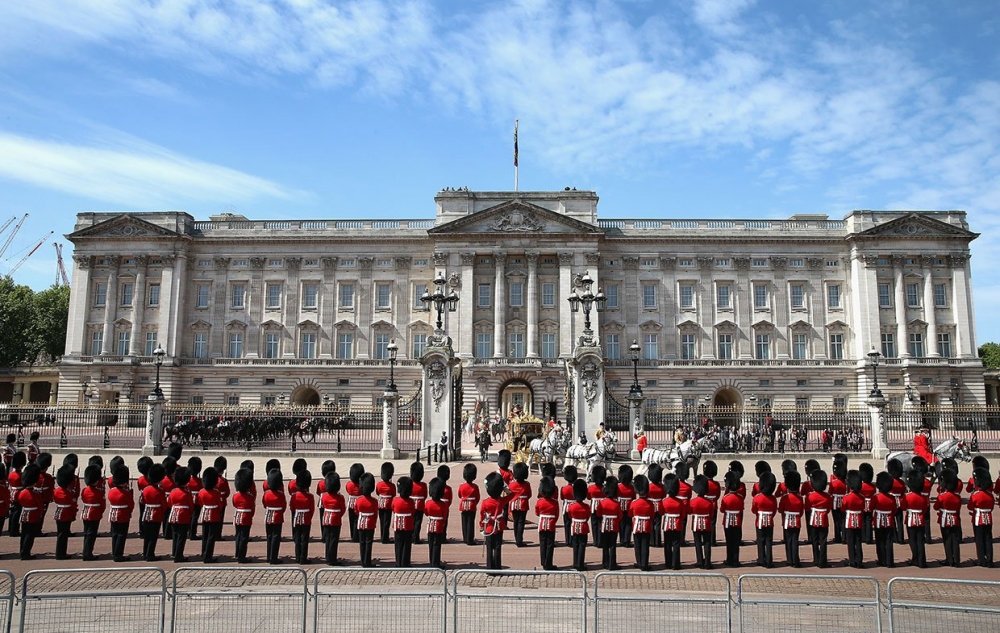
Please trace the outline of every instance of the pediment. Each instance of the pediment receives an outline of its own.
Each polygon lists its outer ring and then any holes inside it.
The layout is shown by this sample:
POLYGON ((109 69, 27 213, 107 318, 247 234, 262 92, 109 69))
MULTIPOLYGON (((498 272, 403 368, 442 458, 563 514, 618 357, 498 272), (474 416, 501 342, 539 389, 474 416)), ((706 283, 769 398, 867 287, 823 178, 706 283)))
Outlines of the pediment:
POLYGON ((244 321, 236 319, 232 319, 225 324, 228 329, 246 329, 247 325, 244 321))
POLYGON ((701 328, 699 323, 689 318, 686 318, 677 324, 677 327, 681 329, 689 329, 700 330, 701 328))
POLYGON ((774 324, 770 320, 764 319, 760 319, 751 326, 755 329, 762 329, 773 328, 774 324))
POLYGON ((714 327, 720 329, 733 329, 737 327, 736 323, 729 319, 724 319, 715 323, 714 327))
POLYGON ((621 322, 614 320, 604 322, 601 326, 604 331, 609 332, 619 332, 624 330, 624 326, 621 322))
POLYGON ((75 241, 79 239, 91 238, 129 240, 157 238, 171 238, 184 237, 180 233, 170 230, 129 214, 120 214, 120 215, 79 230, 64 236, 71 241, 75 241))
POLYGON ((851 237, 874 238, 930 239, 949 238, 956 238, 970 240, 980 236, 978 234, 917 212, 911 212, 900 217, 858 233, 851 237))
POLYGON ((415 319, 410 322, 409 327, 414 330, 423 329, 429 329, 431 326, 427 322, 422 319, 415 319))
POLYGON ((307 328, 305 329, 311 328, 318 329, 319 327, 318 323, 310 319, 305 319, 296 324, 300 328, 307 328))
POLYGON ((514 199, 438 226, 428 230, 428 235, 476 234, 505 235, 581 234, 599 234, 603 231, 596 226, 519 199, 514 199))
POLYGON ((811 323, 799 319, 789 324, 789 328, 795 330, 811 330, 812 328, 811 323))
POLYGON ((130 327, 132 322, 125 318, 120 318, 114 321, 114 325, 119 328, 130 327))
POLYGON ((192 323, 189 327, 192 329, 211 329, 211 324, 203 319, 199 319, 192 323))
POLYGON ((559 323, 557 320, 551 319, 541 319, 538 323, 539 328, 551 328, 558 327, 559 323))
POLYGON ((337 329, 343 329, 350 330, 357 329, 356 323, 345 319, 336 322, 333 326, 337 329))
POLYGON ((907 322, 907 325, 912 328, 922 328, 927 326, 927 322, 919 318, 915 318, 907 322))
POLYGON ((846 328, 847 324, 842 320, 837 319, 832 321, 828 322, 825 327, 829 329, 842 328, 846 328))
POLYGON ((372 323, 372 329, 387 330, 391 330, 395 329, 395 325, 392 323, 384 319, 380 319, 372 323))
POLYGON ((639 329, 642 331, 658 331, 662 329, 662 324, 659 322, 651 319, 644 322, 639 325, 639 329))
POLYGON ((284 328, 283 324, 272 319, 268 319, 260 324, 260 328, 267 330, 280 330, 284 328))

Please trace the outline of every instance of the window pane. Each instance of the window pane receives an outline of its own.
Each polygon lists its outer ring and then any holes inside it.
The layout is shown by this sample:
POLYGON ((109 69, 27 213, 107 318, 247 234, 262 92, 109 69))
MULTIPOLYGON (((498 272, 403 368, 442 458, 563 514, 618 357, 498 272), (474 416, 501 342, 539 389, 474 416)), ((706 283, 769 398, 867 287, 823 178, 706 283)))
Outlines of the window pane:
POLYGON ((353 284, 345 284, 340 285, 340 293, 339 306, 346 309, 354 307, 354 288, 353 284))
POLYGON ((130 332, 126 330, 118 332, 118 347, 117 354, 123 356, 129 354, 130 336, 130 332))
POLYGON ((770 358, 770 339, 769 335, 759 334, 755 338, 755 350, 756 358, 762 360, 770 358))
POLYGON ((935 307, 947 307, 947 285, 942 283, 943 284, 934 284, 934 297, 935 307))
POLYGON ((315 358, 316 354, 316 333, 304 333, 301 335, 300 356, 301 358, 310 359, 315 358))
POLYGON ((643 284, 642 288, 643 298, 643 308, 656 308, 656 286, 652 284, 643 284))
POLYGON ((144 356, 152 356, 157 344, 157 332, 146 332, 145 338, 144 351, 144 356))
POLYGON ((793 359, 799 360, 806 359, 807 355, 807 335, 803 334, 794 334, 793 338, 792 355, 793 359))
POLYGON ((264 358, 277 358, 279 354, 279 347, 280 335, 275 332, 267 332, 265 335, 264 358))
POLYGON ((643 334, 643 358, 653 360, 658 359, 658 338, 656 334, 643 334))
POLYGON ((696 335, 692 334, 683 334, 681 337, 681 358, 685 360, 691 360, 695 359, 696 341, 696 335))
POLYGON ((276 309, 280 308, 281 302, 281 284, 268 284, 266 290, 266 308, 271 309, 276 309))
POLYGON ((375 335, 375 338, 373 354, 375 359, 383 360, 388 359, 388 346, 390 338, 388 334, 384 333, 380 333, 375 335))
POLYGON ((243 354, 243 337, 242 333, 229 333, 229 358, 240 358, 243 354))
POLYGON ((843 334, 831 334, 829 338, 830 346, 829 354, 831 359, 843 359, 843 334))
POLYGON ((195 334, 193 348, 193 357, 201 359, 207 357, 207 334, 200 332, 195 334))
POLYGON ((487 358, 492 356, 492 345, 493 337, 492 333, 486 332, 476 332, 476 343, 475 356, 478 358, 487 358))
POLYGON ((391 305, 391 285, 387 283, 381 283, 376 285, 376 307, 379 309, 388 309, 391 305))
POLYGON ((245 305, 245 285, 241 284, 233 284, 232 288, 231 307, 235 309, 242 309, 245 305))
POLYGON ((906 285, 906 289, 907 307, 919 307, 920 303, 920 299, 919 284, 913 283, 906 285))
POLYGON ((510 306, 515 307, 519 307, 523 306, 524 299, 523 298, 523 282, 511 282, 509 287, 510 293, 510 306))
POLYGON ((881 338, 882 355, 886 358, 895 358, 897 354, 896 353, 894 334, 890 333, 882 333, 881 338))
POLYGON ((131 283, 123 283, 121 286, 121 305, 127 306, 132 305, 134 285, 131 283))
POLYGON ((620 341, 620 334, 609 334, 605 336, 605 352, 608 359, 616 360, 621 358, 620 341))
POLYGON ((791 308, 800 308, 804 307, 804 287, 800 284, 794 284, 790 286, 791 302, 791 308))
POLYGON ((307 309, 314 309, 317 307, 318 295, 318 286, 315 284, 305 284, 303 287, 303 307, 307 309))
POLYGON ((733 353, 732 335, 726 334, 720 334, 718 337, 718 357, 721 359, 732 359, 733 353))
POLYGON ((730 308, 731 294, 731 286, 727 285, 719 285, 717 288, 717 307, 721 309, 726 309, 730 308))
POLYGON ((477 306, 482 308, 486 307, 490 307, 492 299, 491 284, 478 284, 478 291, 477 306))
POLYGON ((680 286, 680 304, 681 308, 694 308, 694 286, 686 284, 680 286))
POLYGON ((938 351, 941 356, 947 358, 953 357, 951 348, 950 335, 949 333, 938 333, 938 351))
POLYGON ((827 287, 827 298, 828 308, 840 308, 840 286, 832 284, 827 287))
POLYGON ((425 353, 427 342, 427 334, 414 334, 413 337, 412 347, 413 351, 412 358, 419 358, 425 353))
POLYGON ((106 283, 102 282, 98 282, 95 284, 94 301, 94 306, 104 306, 106 303, 107 287, 106 283))
POLYGON ((887 283, 878 283, 878 299, 880 308, 886 308, 891 307, 891 286, 887 283))
POLYGON ((768 304, 768 299, 767 286, 764 284, 754 284, 754 307, 759 309, 766 308, 768 304))
POLYGON ((606 305, 607 308, 619 308, 619 284, 612 284, 607 287, 605 294, 607 300, 606 305))
POLYGON ((427 284, 414 284, 414 296, 413 307, 417 309, 422 309, 427 307, 422 300, 423 295, 427 292, 427 284))
POLYGON ((338 340, 337 357, 341 359, 348 359, 353 358, 353 333, 340 333, 338 336, 338 340))
POLYGON ((208 308, 209 286, 205 285, 199 285, 197 288, 197 292, 196 307, 201 308, 208 308))
POLYGON ((149 293, 148 306, 158 306, 160 302, 160 284, 151 284, 149 287, 149 293))
POLYGON ((557 357, 556 335, 553 333, 543 333, 541 337, 541 358, 552 359, 557 357))

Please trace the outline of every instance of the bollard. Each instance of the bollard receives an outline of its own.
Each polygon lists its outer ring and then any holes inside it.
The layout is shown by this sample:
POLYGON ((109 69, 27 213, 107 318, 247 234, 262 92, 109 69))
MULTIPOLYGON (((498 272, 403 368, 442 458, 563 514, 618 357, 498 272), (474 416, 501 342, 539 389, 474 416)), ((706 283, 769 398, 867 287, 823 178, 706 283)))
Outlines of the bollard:
MULTIPOLYGON (((428 466, 432 465, 431 458, 430 445, 427 445, 427 464, 428 466)), ((419 457, 419 451, 418 453, 418 459, 419 457)))
POLYGON ((24 426, 19 424, 17 434, 17 445, 19 448, 24 446, 25 443, 24 438, 24 426))

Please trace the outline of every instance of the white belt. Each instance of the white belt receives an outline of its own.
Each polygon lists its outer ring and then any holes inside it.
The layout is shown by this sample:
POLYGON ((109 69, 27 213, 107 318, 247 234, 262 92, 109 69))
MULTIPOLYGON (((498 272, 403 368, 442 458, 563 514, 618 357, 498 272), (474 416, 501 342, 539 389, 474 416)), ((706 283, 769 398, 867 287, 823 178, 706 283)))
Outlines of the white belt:
POLYGON ((70 504, 55 504, 55 507, 58 508, 67 508, 74 507, 70 504))
POLYGON ((795 523, 794 527, 797 527, 799 512, 794 512, 787 511, 783 513, 783 528, 791 528, 795 523))
POLYGON ((130 506, 126 505, 115 505, 114 504, 110 505, 111 510, 112 509, 126 509, 130 506))
POLYGON ((145 504, 145 508, 157 508, 161 507, 161 504, 145 504))

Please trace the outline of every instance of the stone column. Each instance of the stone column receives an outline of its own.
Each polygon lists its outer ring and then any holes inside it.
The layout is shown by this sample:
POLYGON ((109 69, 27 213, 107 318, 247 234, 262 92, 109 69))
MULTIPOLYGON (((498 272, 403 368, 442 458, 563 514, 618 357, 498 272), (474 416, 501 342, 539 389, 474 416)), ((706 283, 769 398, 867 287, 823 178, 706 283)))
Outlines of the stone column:
POLYGON ((663 329, 663 348, 665 352, 664 356, 669 359, 677 358, 679 347, 679 333, 676 324, 681 321, 680 314, 679 299, 677 295, 678 289, 676 270, 676 257, 665 253, 661 253, 659 259, 662 281, 661 286, 663 293, 660 304, 661 323, 667 324, 663 329))
POLYGON ((475 253, 461 253, 461 277, 460 299, 458 307, 459 322, 457 326, 458 333, 456 338, 457 342, 456 351, 460 358, 473 358, 475 349, 474 311, 477 300, 474 276, 475 253))
POLYGON ((399 256, 394 258, 394 266, 396 273, 392 291, 392 301, 393 307, 389 318, 395 330, 391 337, 397 339, 397 343, 405 355, 409 357, 408 350, 412 350, 412 342, 409 337, 410 333, 407 325, 411 320, 410 316, 413 303, 413 299, 410 284, 410 275, 412 258, 407 256, 399 256))
POLYGON ((245 345, 245 357, 250 358, 259 358, 262 334, 260 325, 263 320, 264 312, 264 295, 266 290, 263 278, 263 271, 266 264, 266 257, 250 257, 249 261, 251 272, 250 280, 248 286, 247 317, 247 327, 245 345))
POLYGON ((162 258, 164 266, 161 281, 161 295, 168 291, 168 303, 164 306, 161 298, 161 326, 164 312, 166 315, 166 325, 159 328, 158 336, 169 358, 174 358, 181 355, 181 346, 183 338, 184 316, 184 292, 186 288, 186 270, 188 258, 185 253, 176 253, 175 260, 173 256, 162 258), (172 268, 167 268, 168 263, 172 264, 172 268))
POLYGON ((907 335, 906 310, 906 301, 903 268, 903 257, 893 257, 894 287, 894 306, 896 325, 896 333, 898 356, 901 358, 910 358, 907 335))
POLYGON ((214 257, 213 294, 211 301, 211 323, 212 327, 209 344, 210 356, 215 357, 223 357, 228 356, 228 344, 225 320, 229 298, 228 293, 228 275, 229 257, 214 257))
POLYGON ((538 358, 538 306, 537 267, 538 253, 529 251, 526 255, 528 268, 527 289, 527 350, 526 357, 531 358, 538 358))
MULTIPOLYGON (((749 342, 747 351, 750 358, 756 355, 753 324, 753 289, 750 279, 750 270, 751 262, 749 257, 735 257, 733 261, 736 277, 732 290, 733 312, 740 336, 749 342)), ((772 357, 774 356, 779 339, 787 339, 787 332, 774 328, 772 334, 772 357)))
POLYGON ((146 424, 146 435, 142 451, 143 455, 151 456, 160 455, 162 451, 163 419, 163 411, 165 400, 162 396, 158 396, 151 393, 147 401, 146 424))
POLYGON ((323 282, 321 300, 320 327, 322 334, 319 343, 320 347, 319 351, 320 357, 328 359, 333 358, 336 332, 334 326, 335 312, 338 299, 336 281, 336 270, 338 257, 322 257, 323 273, 323 282))
POLYGON ((432 335, 429 339, 427 350, 420 360, 423 367, 422 396, 421 402, 423 413, 422 446, 438 442, 443 431, 451 437, 450 428, 455 405, 454 394, 454 369, 457 364, 450 341, 447 336, 432 335))
POLYGON ((970 285, 968 259, 968 254, 955 254, 949 258, 952 274, 952 312, 956 335, 954 355, 963 358, 976 358, 977 352, 975 345, 975 318, 972 302, 972 298, 969 291, 970 285))
POLYGON ((574 257, 573 253, 558 253, 560 265, 559 272, 559 352, 561 357, 568 358, 574 354, 574 315, 567 300, 571 294, 573 289, 572 269, 574 257))
POLYGON ((868 404, 871 420, 871 425, 872 457, 879 462, 883 462, 888 452, 884 422, 884 412, 887 404, 884 398, 880 400, 869 397, 868 404))
MULTIPOLYGON (((714 257, 699 257, 697 261, 700 272, 696 290, 698 294, 696 301, 697 305, 698 322, 702 324, 701 358, 714 359, 717 355, 717 349, 715 344, 714 309, 714 303, 713 299, 714 289, 711 272, 714 265, 714 257)), ((733 349, 733 359, 738 355, 738 349, 733 349)), ((734 347, 738 347, 738 339, 733 341, 734 347)))
POLYGON ((572 377, 573 383, 574 410, 577 434, 584 433, 591 442, 600 423, 604 420, 605 404, 604 390, 605 378, 601 349, 596 346, 577 346, 574 353, 572 377))
POLYGON ((643 429, 644 411, 644 404, 645 398, 641 391, 637 393, 631 393, 627 396, 629 408, 629 419, 630 435, 629 439, 631 446, 630 459, 635 460, 641 460, 641 455, 636 448, 636 443, 635 439, 637 432, 643 429))
POLYGON ((106 355, 110 354, 113 347, 113 323, 117 304, 118 292, 118 269, 120 258, 117 256, 110 256, 106 259, 110 262, 111 270, 108 278, 103 326, 103 335, 101 355, 106 355))
POLYGON ((498 251, 495 255, 494 319, 494 358, 502 358, 505 354, 505 325, 506 303, 505 264, 506 254, 498 251))
MULTIPOLYGON (((773 270, 773 283, 771 287, 771 309, 776 331, 787 334, 784 337, 775 341, 775 358, 781 360, 790 359, 790 347, 787 335, 790 318, 786 277, 787 257, 770 257, 770 264, 773 270)), ((807 353, 809 357, 813 357, 814 344, 810 341, 807 353)), ((814 327, 810 327, 809 340, 813 338, 814 327)))
POLYGON ((387 390, 383 392, 383 443, 380 455, 381 459, 398 459, 399 455, 398 442, 398 403, 400 397, 398 391, 387 390))
MULTIPOLYGON (((603 285, 600 279, 599 271, 600 255, 598 252, 588 252, 584 254, 587 267, 587 272, 593 281, 591 291, 596 295, 599 290, 603 289, 603 285)), ((597 309, 597 304, 592 305, 591 320, 591 329, 596 341, 600 341, 600 314, 597 309)), ((580 318, 583 318, 581 305, 580 318)))
POLYGON ((132 311, 133 315, 130 335, 129 356, 139 356, 143 352, 142 329, 146 299, 145 291, 147 258, 144 254, 136 257, 137 265, 137 271, 133 296, 132 311))
POLYGON ((86 324, 90 306, 90 298, 93 290, 90 285, 91 255, 73 255, 74 264, 72 280, 72 286, 69 313, 72 317, 67 320, 66 356, 73 356, 90 355, 91 350, 88 345, 86 324))
POLYGON ((283 319, 284 323, 285 343, 282 347, 282 358, 293 358, 298 356, 299 350, 297 337, 298 331, 299 299, 300 291, 299 287, 300 269, 302 258, 298 257, 287 257, 284 262, 288 270, 284 301, 283 319))
POLYGON ((924 275, 923 292, 924 314, 927 325, 926 332, 927 343, 926 344, 927 355, 933 357, 940 357, 940 353, 937 336, 937 325, 934 300, 932 266, 934 258, 927 256, 921 258, 923 277, 924 275))

